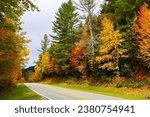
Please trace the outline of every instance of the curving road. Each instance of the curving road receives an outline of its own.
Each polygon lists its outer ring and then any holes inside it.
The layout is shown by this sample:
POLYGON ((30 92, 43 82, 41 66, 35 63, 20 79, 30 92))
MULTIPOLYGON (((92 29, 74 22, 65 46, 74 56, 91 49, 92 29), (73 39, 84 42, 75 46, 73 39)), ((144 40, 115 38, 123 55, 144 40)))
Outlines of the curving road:
POLYGON ((108 96, 98 94, 87 92, 76 90, 64 88, 59 87, 50 85, 35 83, 25 83, 26 86, 38 94, 45 98, 49 100, 121 100, 123 99, 119 98, 108 96))

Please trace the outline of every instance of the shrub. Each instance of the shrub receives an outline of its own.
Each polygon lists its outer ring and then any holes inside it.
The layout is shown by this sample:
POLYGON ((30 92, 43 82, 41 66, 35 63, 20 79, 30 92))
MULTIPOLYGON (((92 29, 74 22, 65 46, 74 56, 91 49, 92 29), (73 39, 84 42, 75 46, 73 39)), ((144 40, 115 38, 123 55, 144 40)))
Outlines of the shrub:
POLYGON ((9 90, 14 86, 15 86, 15 82, 13 80, 9 80, 9 77, 5 76, 7 77, 2 78, 4 77, 0 77, 0 95, 3 93, 7 92, 9 90))
POLYGON ((122 83, 126 81, 126 78, 122 77, 117 77, 112 79, 112 84, 114 84, 114 85, 122 83))
POLYGON ((22 77, 16 82, 21 83, 25 83, 25 81, 24 77, 22 77))
POLYGON ((122 63, 127 61, 121 61, 120 70, 120 75, 122 76, 129 77, 133 77, 133 73, 131 65, 128 63, 124 63, 124 64, 122 63))
POLYGON ((40 81, 40 78, 35 75, 37 74, 33 73, 29 76, 28 81, 31 82, 36 82, 40 81))
POLYGON ((147 80, 139 81, 133 79, 129 79, 128 81, 120 83, 117 84, 116 87, 128 87, 129 88, 130 87, 135 88, 139 88, 143 87, 148 83, 147 80))

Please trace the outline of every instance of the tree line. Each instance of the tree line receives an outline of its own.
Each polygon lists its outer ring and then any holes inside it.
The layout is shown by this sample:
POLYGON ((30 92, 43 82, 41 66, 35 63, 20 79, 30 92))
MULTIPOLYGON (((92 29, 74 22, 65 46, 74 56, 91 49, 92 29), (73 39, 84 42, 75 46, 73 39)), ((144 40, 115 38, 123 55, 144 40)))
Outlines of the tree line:
POLYGON ((124 77, 126 82, 130 81, 135 82, 145 81, 149 77, 150 63, 150 22, 150 11, 149 7, 150 1, 146 0, 139 1, 135 0, 129 1, 131 0, 105 0, 102 4, 98 6, 101 11, 100 15, 95 14, 96 6, 99 1, 95 0, 79 0, 76 2, 69 0, 67 3, 63 3, 56 14, 56 21, 53 22, 53 29, 54 35, 46 36, 45 37, 41 44, 41 53, 35 67, 35 73, 32 77, 32 79, 39 80, 43 79, 46 77, 61 76, 65 77, 66 81, 69 77, 75 77, 79 79, 84 79, 88 80, 91 78, 96 82, 110 82, 114 79, 122 80, 124 77), (80 16, 79 13, 83 12, 84 16, 80 16), (51 39, 52 45, 48 46, 51 39), (84 22, 83 19, 81 21, 81 17, 84 17, 84 22))
POLYGON ((7 91, 18 82, 23 82, 24 80, 24 78, 22 76, 22 69, 25 65, 28 59, 27 56, 29 53, 28 48, 27 50, 26 44, 31 40, 26 39, 25 34, 26 33, 22 31, 21 24, 21 16, 23 15, 26 10, 38 10, 38 8, 29 0, 1 0, 0 3, 0 94, 6 91, 7 91))
MULTIPOLYGON (((28 74, 28 77, 24 77, 26 81, 40 81, 47 77, 58 77, 67 80, 71 77, 78 79, 75 81, 84 80, 97 83, 108 83, 116 81, 115 85, 120 86, 127 86, 128 84, 132 86, 140 86, 146 83, 149 76, 150 66, 150 17, 150 0, 106 0, 101 4, 99 5, 100 0, 78 0, 77 2, 70 0, 62 4, 55 16, 57 20, 53 22, 53 35, 45 35, 41 43, 41 49, 38 50, 40 53, 38 61, 36 61, 35 72, 28 74), (96 13, 98 8, 102 12, 96 13)), ((26 10, 39 10, 30 0, 19 0, 7 1, 1 0, 0 3, 0 92, 8 89, 13 86, 18 82, 24 82, 21 70, 28 59, 27 56, 29 52, 26 45, 30 41, 25 36, 25 34, 20 27, 21 23, 20 19, 26 10)))

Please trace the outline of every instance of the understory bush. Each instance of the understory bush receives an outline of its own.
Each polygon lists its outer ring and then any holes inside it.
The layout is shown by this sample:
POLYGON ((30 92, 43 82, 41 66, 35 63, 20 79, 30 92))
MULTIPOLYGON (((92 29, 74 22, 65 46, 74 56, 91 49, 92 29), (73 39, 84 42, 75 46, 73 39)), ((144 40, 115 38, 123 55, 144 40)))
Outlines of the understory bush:
POLYGON ((130 80, 120 83, 117 84, 116 87, 128 87, 129 88, 130 87, 135 88, 139 88, 143 87, 147 84, 148 84, 147 80, 139 81, 137 81, 133 79, 128 79, 130 80))

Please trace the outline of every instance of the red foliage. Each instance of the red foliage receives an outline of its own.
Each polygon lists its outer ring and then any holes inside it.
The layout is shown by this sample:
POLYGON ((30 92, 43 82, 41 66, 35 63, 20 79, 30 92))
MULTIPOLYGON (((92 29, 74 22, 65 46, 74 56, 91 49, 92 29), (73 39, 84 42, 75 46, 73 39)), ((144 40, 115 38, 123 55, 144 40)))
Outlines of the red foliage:
POLYGON ((137 73, 133 74, 136 76, 134 76, 137 81, 141 81, 145 79, 145 72, 144 74, 143 70, 139 71, 137 71, 137 73))
POLYGON ((85 48, 80 46, 77 46, 71 50, 71 65, 73 66, 77 66, 80 60, 83 60, 85 58, 84 54, 85 48))
POLYGON ((55 61, 53 60, 51 60, 47 66, 47 69, 49 73, 55 72, 55 61))

